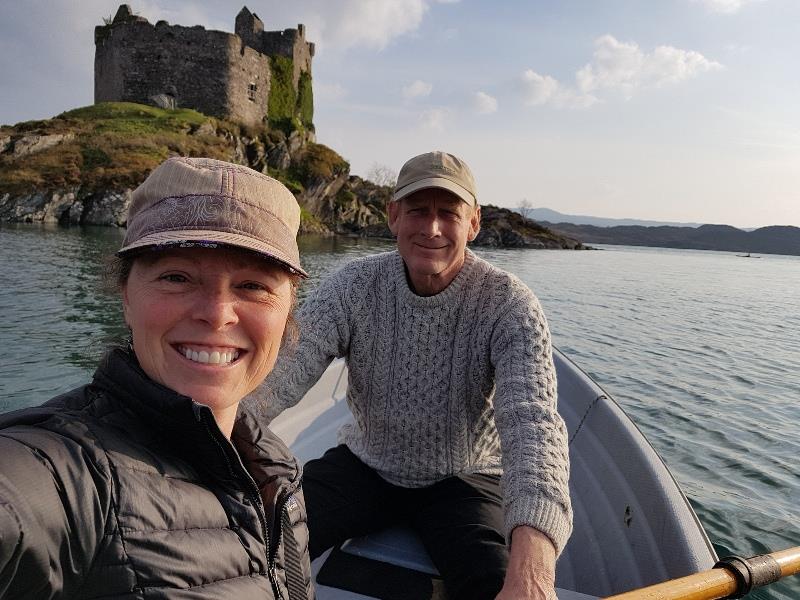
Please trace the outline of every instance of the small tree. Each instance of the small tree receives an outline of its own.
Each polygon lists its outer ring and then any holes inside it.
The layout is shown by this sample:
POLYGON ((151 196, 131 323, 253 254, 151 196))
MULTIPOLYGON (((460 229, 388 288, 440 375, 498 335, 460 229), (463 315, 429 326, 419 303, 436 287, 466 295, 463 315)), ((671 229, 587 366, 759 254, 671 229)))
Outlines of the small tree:
POLYGON ((519 211, 522 216, 526 218, 531 218, 534 208, 531 202, 525 197, 521 202, 519 207, 519 211))
POLYGON ((374 163, 367 173, 365 179, 379 186, 386 187, 394 187, 397 180, 397 173, 388 166, 377 163, 374 163))

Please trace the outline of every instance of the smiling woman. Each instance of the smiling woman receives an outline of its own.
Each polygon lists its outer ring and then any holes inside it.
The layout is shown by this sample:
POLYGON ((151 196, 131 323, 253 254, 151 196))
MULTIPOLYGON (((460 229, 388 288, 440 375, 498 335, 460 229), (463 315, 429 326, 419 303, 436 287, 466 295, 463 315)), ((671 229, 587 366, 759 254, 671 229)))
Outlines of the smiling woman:
POLYGON ((271 372, 291 314, 297 284, 304 275, 295 241, 301 212, 292 194, 278 181, 241 166, 212 160, 173 158, 160 165, 133 194, 126 237, 116 259, 117 282, 132 342, 107 352, 90 383, 37 407, 0 415, 0 597, 160 597, 313 598, 300 467, 285 445, 238 405, 271 372))
POLYGON ((239 400, 254 389, 273 368, 293 300, 293 286, 290 274, 278 264, 248 252, 223 249, 184 248, 157 252, 135 261, 122 293, 125 318, 132 332, 133 347, 142 368, 152 379, 211 408, 221 430, 229 437, 234 422, 239 400))

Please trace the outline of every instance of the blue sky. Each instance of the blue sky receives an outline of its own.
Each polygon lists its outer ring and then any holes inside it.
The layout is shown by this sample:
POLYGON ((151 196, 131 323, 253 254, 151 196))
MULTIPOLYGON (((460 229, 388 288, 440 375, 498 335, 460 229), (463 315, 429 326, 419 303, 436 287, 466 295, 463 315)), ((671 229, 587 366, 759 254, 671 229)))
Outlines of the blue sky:
MULTIPOLYGON (((308 38, 319 45, 313 65, 318 139, 350 160, 352 173, 364 175, 377 163, 397 170, 408 156, 439 148, 461 155, 474 168, 481 202, 513 207, 524 201, 568 213, 690 222, 725 223, 745 227, 779 224, 800 226, 800 35, 800 3, 795 0, 588 0, 534 1, 448 0, 251 0, 246 4, 273 30, 306 23, 308 38)), ((48 117, 93 102, 93 27, 117 10, 118 1, 0 1, 0 123, 48 117)), ((149 19, 230 31, 243 1, 130 1, 134 11, 149 19)))

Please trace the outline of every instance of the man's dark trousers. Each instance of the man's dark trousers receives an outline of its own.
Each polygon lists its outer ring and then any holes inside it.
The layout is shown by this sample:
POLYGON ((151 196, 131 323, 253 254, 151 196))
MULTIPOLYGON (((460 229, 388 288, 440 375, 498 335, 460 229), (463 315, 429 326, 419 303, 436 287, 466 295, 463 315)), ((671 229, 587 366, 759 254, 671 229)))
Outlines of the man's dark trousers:
POLYGON ((405 488, 388 483, 361 461, 344 444, 327 451, 323 457, 308 462, 304 469, 303 486, 307 509, 311 556, 312 560, 329 548, 350 538, 360 536, 392 526, 407 526, 417 533, 443 578, 448 595, 452 600, 493 599, 501 589, 508 561, 508 552, 503 532, 503 508, 498 476, 480 474, 451 477, 425 488, 405 488))

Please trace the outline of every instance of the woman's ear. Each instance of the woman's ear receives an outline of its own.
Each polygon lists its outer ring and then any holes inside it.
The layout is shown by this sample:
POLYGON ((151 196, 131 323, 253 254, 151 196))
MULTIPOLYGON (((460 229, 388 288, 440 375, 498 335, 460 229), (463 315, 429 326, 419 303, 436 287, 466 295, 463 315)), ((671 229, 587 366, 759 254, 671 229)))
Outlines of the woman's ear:
POLYGON ((123 314, 123 318, 126 325, 130 328, 130 325, 127 318, 128 306, 127 283, 122 285, 121 291, 121 295, 123 314))

